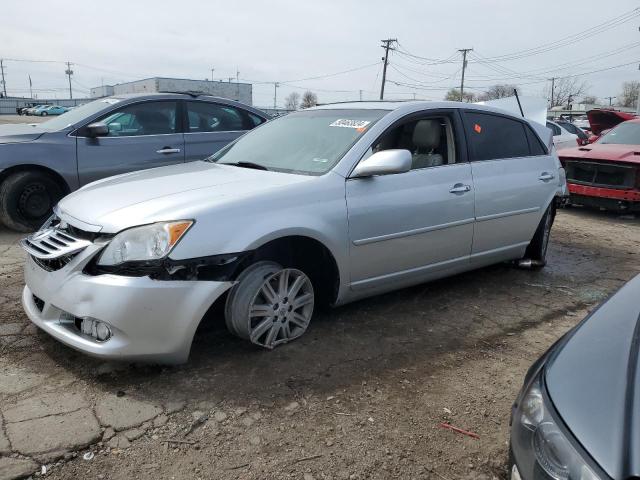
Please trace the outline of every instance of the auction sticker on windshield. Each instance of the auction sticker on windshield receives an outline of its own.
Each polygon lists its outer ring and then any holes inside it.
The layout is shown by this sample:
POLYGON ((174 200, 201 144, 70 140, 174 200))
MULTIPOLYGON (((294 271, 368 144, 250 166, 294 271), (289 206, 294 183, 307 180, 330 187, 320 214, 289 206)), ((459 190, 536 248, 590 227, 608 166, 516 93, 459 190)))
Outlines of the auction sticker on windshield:
POLYGON ((361 120, 341 119, 337 119, 332 123, 328 126, 334 127, 338 127, 359 129, 364 129, 367 125, 371 123, 370 121, 361 120))

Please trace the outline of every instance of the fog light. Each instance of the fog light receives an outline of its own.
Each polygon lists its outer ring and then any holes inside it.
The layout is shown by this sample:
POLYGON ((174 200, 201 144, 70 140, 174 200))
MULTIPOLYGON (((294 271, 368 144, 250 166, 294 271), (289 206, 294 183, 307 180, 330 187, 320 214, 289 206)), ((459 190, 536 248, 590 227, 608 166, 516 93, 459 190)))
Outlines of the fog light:
POLYGON ((83 334, 88 335, 94 338, 99 341, 106 341, 111 337, 112 333, 109 327, 106 323, 96 320, 90 318, 86 318, 82 320, 81 326, 81 330, 83 334))

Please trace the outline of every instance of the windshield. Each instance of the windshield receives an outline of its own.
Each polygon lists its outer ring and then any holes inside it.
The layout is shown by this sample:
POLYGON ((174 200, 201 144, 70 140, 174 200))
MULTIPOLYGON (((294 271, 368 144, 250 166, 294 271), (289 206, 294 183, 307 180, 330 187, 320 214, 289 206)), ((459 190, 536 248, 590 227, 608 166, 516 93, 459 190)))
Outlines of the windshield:
POLYGON ((602 136, 597 142, 601 144, 612 144, 635 145, 640 145, 640 122, 623 122, 602 136))
POLYGON ((385 110, 342 109, 338 110, 310 110, 292 113, 266 123, 245 135, 233 143, 212 156, 207 160, 223 164, 234 164, 251 163, 269 170, 310 175, 320 175, 329 171, 366 130, 389 111, 385 110))
POLYGON ((118 98, 111 97, 97 100, 87 103, 72 109, 58 116, 40 124, 39 126, 48 130, 57 131, 73 125, 98 112, 120 101, 118 98))

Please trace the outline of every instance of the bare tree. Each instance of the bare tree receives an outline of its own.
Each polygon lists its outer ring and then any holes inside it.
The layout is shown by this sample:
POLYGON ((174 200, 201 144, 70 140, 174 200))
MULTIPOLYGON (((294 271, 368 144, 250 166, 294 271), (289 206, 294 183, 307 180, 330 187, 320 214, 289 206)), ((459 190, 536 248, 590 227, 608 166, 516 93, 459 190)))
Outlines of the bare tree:
POLYGON ((478 100, 483 101, 491 100, 514 96, 514 90, 516 90, 516 86, 509 84, 497 84, 492 86, 482 94, 478 98, 478 100))
POLYGON ((302 109, 309 108, 314 106, 318 104, 318 99, 316 94, 308 90, 303 94, 302 99, 301 105, 300 105, 302 109))
POLYGON ((285 109, 290 110, 297 110, 299 106, 300 100, 300 95, 299 93, 295 91, 290 93, 287 97, 285 97, 284 103, 285 109))
POLYGON ((585 95, 582 99, 582 103, 587 104, 596 104, 598 103, 598 99, 596 96, 592 95, 585 95))
POLYGON ((553 90, 550 83, 545 89, 547 97, 550 99, 550 107, 567 105, 577 97, 583 95, 589 88, 586 82, 577 77, 565 77, 563 78, 556 78, 553 85, 553 90))
MULTIPOLYGON (((451 88, 446 94, 444 99, 448 101, 460 101, 460 90, 455 88, 451 88)), ((464 102, 472 102, 476 100, 476 96, 472 93, 468 92, 464 92, 464 102)))
POLYGON ((629 107, 635 107, 637 104, 640 91, 640 81, 629 81, 623 83, 622 92, 618 96, 618 101, 620 106, 629 107))

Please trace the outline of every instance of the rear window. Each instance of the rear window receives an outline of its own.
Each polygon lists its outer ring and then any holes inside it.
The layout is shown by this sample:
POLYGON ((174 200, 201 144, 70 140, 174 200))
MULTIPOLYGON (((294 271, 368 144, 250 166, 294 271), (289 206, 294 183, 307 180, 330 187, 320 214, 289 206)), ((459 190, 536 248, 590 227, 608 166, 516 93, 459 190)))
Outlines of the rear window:
POLYGON ((466 136, 470 146, 470 161, 477 161, 530 156, 529 145, 524 124, 520 121, 497 115, 472 112, 464 112, 466 136))

